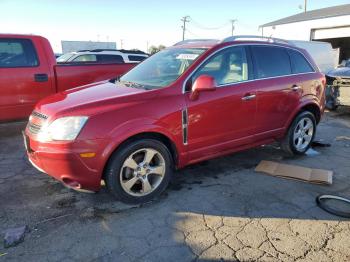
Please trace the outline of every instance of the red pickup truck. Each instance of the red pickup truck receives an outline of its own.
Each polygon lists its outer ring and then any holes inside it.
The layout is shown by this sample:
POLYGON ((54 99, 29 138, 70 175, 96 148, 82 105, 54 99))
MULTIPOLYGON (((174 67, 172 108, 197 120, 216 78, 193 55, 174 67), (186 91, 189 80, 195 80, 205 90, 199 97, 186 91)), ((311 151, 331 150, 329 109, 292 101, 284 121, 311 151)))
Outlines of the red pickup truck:
POLYGON ((79 63, 57 64, 55 58, 53 51, 49 42, 46 38, 40 36, 28 35, 0 34, 0 122, 21 119, 28 117, 39 100, 49 95, 72 88, 104 80, 118 77, 131 69, 136 64, 94 64, 83 64, 79 63))

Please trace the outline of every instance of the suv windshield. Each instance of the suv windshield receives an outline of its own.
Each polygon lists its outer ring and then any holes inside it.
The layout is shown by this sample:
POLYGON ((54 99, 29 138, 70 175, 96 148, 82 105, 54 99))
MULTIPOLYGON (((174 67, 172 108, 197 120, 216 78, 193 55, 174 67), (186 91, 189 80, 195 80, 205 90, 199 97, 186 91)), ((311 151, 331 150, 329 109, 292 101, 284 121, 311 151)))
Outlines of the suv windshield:
POLYGON ((66 62, 75 54, 70 53, 66 53, 66 54, 60 56, 55 60, 58 62, 66 62))
POLYGON ((206 49, 200 48, 173 48, 169 49, 166 49, 150 57, 137 66, 122 77, 120 78, 120 82, 133 83, 137 86, 146 88, 151 89, 161 88, 169 85, 175 81, 206 49))

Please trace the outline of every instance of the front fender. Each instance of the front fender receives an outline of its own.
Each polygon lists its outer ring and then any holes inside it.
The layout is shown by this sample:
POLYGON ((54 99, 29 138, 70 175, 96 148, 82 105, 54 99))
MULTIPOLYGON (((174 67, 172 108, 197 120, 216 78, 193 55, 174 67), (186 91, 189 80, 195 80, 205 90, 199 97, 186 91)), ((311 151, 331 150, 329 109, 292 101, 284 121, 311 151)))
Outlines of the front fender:
POLYGON ((125 141, 131 137, 144 133, 157 133, 162 135, 168 138, 175 146, 178 153, 183 152, 184 148, 181 142, 182 138, 181 124, 178 128, 170 127, 163 122, 154 119, 146 118, 133 119, 135 120, 128 121, 118 126, 111 131, 109 135, 109 141, 108 145, 103 152, 103 158, 107 161, 113 152, 125 141))

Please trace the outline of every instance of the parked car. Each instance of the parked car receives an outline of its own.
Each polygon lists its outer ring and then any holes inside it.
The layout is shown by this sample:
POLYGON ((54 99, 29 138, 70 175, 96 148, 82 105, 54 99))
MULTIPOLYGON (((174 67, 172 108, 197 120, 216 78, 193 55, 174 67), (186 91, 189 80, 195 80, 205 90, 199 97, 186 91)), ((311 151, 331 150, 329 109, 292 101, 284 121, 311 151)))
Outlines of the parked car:
POLYGON ((0 34, 0 121, 6 121, 27 118, 33 110, 35 104, 41 99, 49 95, 72 88, 107 79, 115 78, 123 74, 133 67, 136 63, 122 64, 68 64, 57 65, 53 51, 48 40, 40 36, 24 35, 0 34))
POLYGON ((337 68, 328 72, 326 75, 327 82, 326 95, 326 107, 331 110, 336 110, 339 105, 350 106, 350 60, 344 60, 341 65, 337 68))
POLYGON ((286 151, 293 154, 303 154, 309 149, 325 106, 325 77, 319 70, 310 56, 305 50, 277 41, 247 41, 230 37, 222 41, 184 42, 159 52, 138 65, 116 81, 108 81, 92 84, 88 87, 65 91, 47 98, 38 103, 32 114, 24 134, 24 139, 29 159, 35 167, 74 189, 95 191, 99 190, 103 179, 111 193, 122 201, 129 203, 140 203, 148 201, 159 195, 167 187, 174 168, 179 168, 205 160, 279 140, 286 151))
POLYGON ((85 50, 74 52, 67 53, 57 58, 57 63, 92 63, 90 62, 99 63, 138 63, 146 59, 149 55, 141 51, 133 50, 125 50, 103 49, 96 49, 92 50, 85 50))

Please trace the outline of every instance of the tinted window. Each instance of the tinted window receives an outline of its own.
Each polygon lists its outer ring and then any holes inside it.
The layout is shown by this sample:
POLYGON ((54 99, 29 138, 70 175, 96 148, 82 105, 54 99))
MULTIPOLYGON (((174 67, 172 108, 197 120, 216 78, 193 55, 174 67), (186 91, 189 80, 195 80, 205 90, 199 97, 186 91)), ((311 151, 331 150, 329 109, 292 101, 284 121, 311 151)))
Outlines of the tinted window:
POLYGON ((291 74, 291 68, 289 56, 287 52, 284 48, 265 46, 252 46, 252 51, 256 62, 257 72, 257 78, 265 78, 270 77, 281 76, 291 74))
POLYGON ((193 81, 201 75, 209 75, 213 77, 218 85, 222 85, 227 84, 239 82, 243 81, 248 80, 248 67, 245 49, 244 47, 234 47, 222 51, 212 57, 194 74, 193 81))
POLYGON ((73 59, 72 62, 96 62, 97 60, 96 55, 91 54, 88 54, 84 55, 80 55, 73 59))
POLYGON ((140 62, 146 59, 148 57, 143 56, 129 55, 128 54, 128 59, 131 61, 135 61, 140 62))
POLYGON ((9 67, 7 68, 16 67, 33 67, 38 66, 39 62, 32 42, 28 39, 0 39, 0 67, 4 68, 9 67))
POLYGON ((97 55, 97 61, 103 63, 124 63, 123 57, 119 55, 97 55))
POLYGON ((289 51, 291 61, 292 71, 294 73, 301 73, 314 72, 313 68, 311 66, 308 62, 303 55, 298 52, 293 50, 289 50, 288 53, 289 51))

